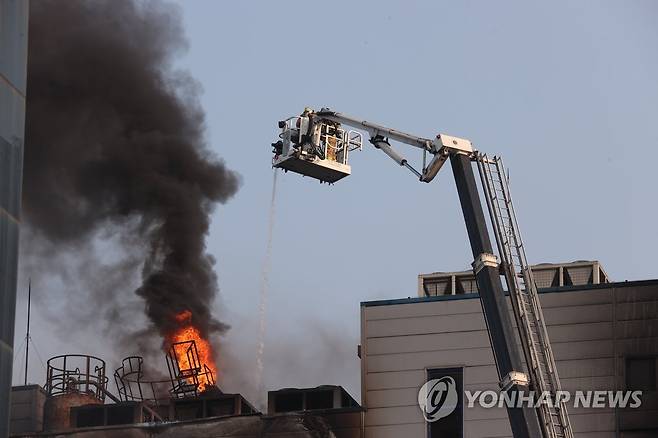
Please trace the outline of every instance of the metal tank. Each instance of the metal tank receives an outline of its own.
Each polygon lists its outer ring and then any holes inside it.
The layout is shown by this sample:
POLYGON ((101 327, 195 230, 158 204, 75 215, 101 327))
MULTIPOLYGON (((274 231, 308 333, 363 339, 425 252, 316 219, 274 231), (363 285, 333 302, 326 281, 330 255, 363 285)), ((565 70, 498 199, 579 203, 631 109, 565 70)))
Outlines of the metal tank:
POLYGON ((52 357, 47 362, 47 370, 45 390, 48 396, 44 407, 44 430, 50 431, 70 429, 74 426, 71 421, 71 408, 88 405, 104 404, 107 388, 106 364, 102 359, 88 355, 71 354, 52 357))

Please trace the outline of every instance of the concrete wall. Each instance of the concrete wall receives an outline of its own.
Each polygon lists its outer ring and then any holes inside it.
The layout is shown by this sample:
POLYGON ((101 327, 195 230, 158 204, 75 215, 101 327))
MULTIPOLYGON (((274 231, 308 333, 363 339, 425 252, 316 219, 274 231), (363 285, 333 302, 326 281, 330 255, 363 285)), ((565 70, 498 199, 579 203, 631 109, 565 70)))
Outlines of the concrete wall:
MULTIPOLYGON (((426 382, 426 368, 464 367, 464 390, 496 390, 498 380, 480 303, 475 295, 452 296, 363 303, 361 311, 362 337, 362 404, 366 409, 365 420, 366 437, 424 437, 426 426, 417 403, 418 389, 426 382)), ((636 355, 658 355, 658 281, 589 286, 586 290, 567 288, 541 294, 541 300, 563 388, 567 390, 625 389, 624 369, 626 357, 636 355)), ((570 409, 570 416, 577 438, 614 438, 616 427, 653 430, 646 436, 658 436, 658 399, 655 392, 643 395, 643 411, 617 412, 611 409, 570 409)), ((512 437, 505 410, 464 407, 464 436, 470 438, 485 437, 512 437)), ((622 436, 645 436, 626 434, 622 436)))
POLYGON ((11 400, 10 434, 15 434, 31 432, 39 432, 43 430, 44 410, 44 406, 46 398, 46 392, 38 385, 29 385, 25 386, 12 387, 11 400))
POLYGON ((16 290, 16 281, 22 169, 26 81, 28 0, 0 0, 0 437, 7 436, 9 424, 9 406, 12 372, 16 290))

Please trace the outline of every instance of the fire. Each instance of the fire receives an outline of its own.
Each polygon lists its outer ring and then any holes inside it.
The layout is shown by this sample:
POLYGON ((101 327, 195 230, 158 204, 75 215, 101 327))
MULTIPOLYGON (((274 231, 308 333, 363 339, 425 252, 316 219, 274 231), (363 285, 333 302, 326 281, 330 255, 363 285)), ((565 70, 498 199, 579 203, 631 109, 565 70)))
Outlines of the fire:
MULTIPOLYGON (((192 324, 192 313, 188 309, 174 316, 179 326, 169 339, 171 344, 193 340, 195 342, 198 353, 199 366, 201 367, 201 374, 198 375, 199 389, 203 390, 213 385, 214 383, 209 376, 203 373, 205 364, 212 373, 212 378, 216 380, 217 374, 217 369, 213 354, 213 350, 209 341, 201 335, 199 329, 192 324)), ((179 363, 180 370, 190 369, 194 367, 194 364, 190 362, 187 352, 188 345, 182 344, 173 346, 179 363)), ((187 380, 192 382, 191 378, 187 380)))

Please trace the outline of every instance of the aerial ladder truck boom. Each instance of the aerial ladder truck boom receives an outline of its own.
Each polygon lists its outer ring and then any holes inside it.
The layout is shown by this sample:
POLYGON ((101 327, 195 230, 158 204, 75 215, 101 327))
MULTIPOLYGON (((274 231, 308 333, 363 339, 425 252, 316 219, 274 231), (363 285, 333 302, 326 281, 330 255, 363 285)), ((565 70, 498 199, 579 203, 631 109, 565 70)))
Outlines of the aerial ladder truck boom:
POLYGON ((490 157, 477 151, 469 140, 442 134, 430 139, 419 137, 323 108, 318 112, 307 107, 302 114, 279 122, 280 140, 272 144, 274 150, 273 167, 302 174, 331 184, 351 174, 349 152, 363 148, 363 132, 368 134, 370 144, 381 150, 399 165, 408 168, 422 183, 432 181, 446 161, 450 160, 474 259, 473 268, 502 390, 515 400, 522 394, 549 395, 540 403, 522 407, 508 406, 508 418, 515 438, 574 438, 564 401, 560 397, 560 383, 534 280, 526 256, 511 198, 508 179, 500 157, 490 157), (418 170, 391 146, 391 140, 423 150, 422 167, 418 170), (494 254, 473 169, 472 162, 476 162, 500 258, 494 254), (526 367, 521 359, 501 280, 501 273, 505 279, 526 367))

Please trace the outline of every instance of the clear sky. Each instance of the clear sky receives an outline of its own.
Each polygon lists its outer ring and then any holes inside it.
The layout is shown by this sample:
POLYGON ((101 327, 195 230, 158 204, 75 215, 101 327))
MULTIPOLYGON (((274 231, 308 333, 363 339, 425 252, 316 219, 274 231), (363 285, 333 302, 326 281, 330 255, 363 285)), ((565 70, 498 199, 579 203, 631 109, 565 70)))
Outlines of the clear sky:
MULTIPOLYGON (((242 391, 255 365, 260 274, 266 243, 272 178, 270 144, 278 135, 277 120, 301 112, 305 106, 330 108, 422 136, 432 136, 440 132, 467 138, 481 151, 502 155, 511 173, 512 192, 530 263, 599 259, 614 281, 658 278, 654 252, 658 244, 656 195, 658 152, 658 110, 657 3, 649 1, 512 2, 508 1, 418 2, 225 2, 193 0, 180 2, 190 49, 179 61, 203 86, 202 103, 207 112, 208 139, 214 151, 242 176, 242 187, 233 200, 217 209, 208 242, 209 251, 216 256, 222 294, 215 311, 233 327, 224 340, 225 390, 242 391)), ((353 175, 331 187, 291 173, 280 175, 268 302, 265 380, 267 388, 342 384, 359 396, 359 301, 415 296, 418 273, 467 269, 472 259, 449 165, 431 184, 423 184, 369 145, 350 156, 353 175)), ((47 321, 36 324, 33 336, 43 357, 65 352, 66 340, 50 334, 47 321)), ((21 281, 16 344, 23 335, 25 281, 21 281)), ((42 383, 45 372, 35 360, 31 380, 42 383)), ((413 161, 421 157, 418 151, 400 148, 413 161)), ((87 345, 102 352, 102 340, 87 345)))

